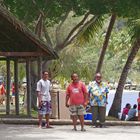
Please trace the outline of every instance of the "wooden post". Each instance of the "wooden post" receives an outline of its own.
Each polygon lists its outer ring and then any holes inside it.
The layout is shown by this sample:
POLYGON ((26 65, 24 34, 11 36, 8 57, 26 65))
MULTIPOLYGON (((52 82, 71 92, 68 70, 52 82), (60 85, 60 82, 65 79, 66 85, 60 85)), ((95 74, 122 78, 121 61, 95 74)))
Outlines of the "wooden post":
POLYGON ((11 78, 10 73, 10 59, 7 59, 6 63, 7 71, 7 82, 6 91, 7 89, 6 96, 7 99, 6 100, 6 115, 9 115, 10 113, 10 83, 11 79, 10 76, 11 78))
POLYGON ((26 72, 27 86, 27 115, 30 116, 31 116, 31 64, 30 59, 27 59, 26 62, 26 72))
POLYGON ((19 89, 18 82, 18 61, 16 58, 14 61, 14 76, 15 90, 15 107, 16 115, 19 115, 19 91, 18 87, 19 89))
POLYGON ((58 109, 58 119, 60 119, 60 102, 59 95, 59 91, 57 91, 57 97, 58 109))
POLYGON ((42 76, 42 57, 41 56, 37 58, 39 59, 37 60, 38 64, 38 80, 40 80, 42 76))

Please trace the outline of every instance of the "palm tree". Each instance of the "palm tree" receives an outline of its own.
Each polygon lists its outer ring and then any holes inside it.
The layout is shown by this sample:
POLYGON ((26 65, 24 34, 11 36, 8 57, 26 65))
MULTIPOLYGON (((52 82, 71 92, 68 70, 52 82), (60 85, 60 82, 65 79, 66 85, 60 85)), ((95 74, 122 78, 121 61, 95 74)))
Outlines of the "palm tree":
MULTIPOLYGON (((96 18, 95 22, 94 22, 89 26, 83 30, 83 31, 80 35, 80 39, 77 40, 81 43, 80 44, 87 42, 89 42, 93 37, 97 31, 103 27, 103 23, 105 22, 103 22, 105 18, 103 15, 101 16, 101 15, 94 18, 96 18)), ((107 33, 106 33, 103 45, 101 49, 101 51, 97 65, 96 69, 96 73, 101 71, 105 55, 109 42, 109 41, 113 27, 115 23, 116 17, 117 17, 116 14, 113 13, 111 16, 109 24, 107 29, 107 33)))
POLYGON ((113 27, 116 19, 116 14, 112 14, 109 25, 107 31, 104 42, 102 47, 100 56, 98 62, 96 69, 96 73, 101 71, 101 70, 103 63, 103 62, 105 55, 109 42, 109 41, 113 27))
POLYGON ((127 76, 132 64, 134 59, 137 54, 140 47, 140 20, 136 20, 131 23, 133 24, 130 24, 132 28, 131 33, 133 33, 132 40, 133 38, 134 42, 130 53, 128 57, 125 65, 122 71, 119 81, 117 89, 115 95, 113 102, 113 103, 109 112, 109 116, 118 117, 118 114, 121 110, 122 96, 124 85, 126 81, 127 76))

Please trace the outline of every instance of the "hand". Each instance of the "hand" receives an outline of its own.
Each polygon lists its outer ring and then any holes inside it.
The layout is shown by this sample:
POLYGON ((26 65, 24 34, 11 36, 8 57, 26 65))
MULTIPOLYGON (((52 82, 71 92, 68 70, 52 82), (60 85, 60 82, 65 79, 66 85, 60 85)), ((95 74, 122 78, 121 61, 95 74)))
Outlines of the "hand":
POLYGON ((68 107, 69 107, 69 104, 67 102, 65 106, 68 107))
POLYGON ((88 103, 86 101, 83 106, 86 107, 88 103))
POLYGON ((42 106, 42 102, 40 101, 39 100, 38 107, 40 108, 42 106))

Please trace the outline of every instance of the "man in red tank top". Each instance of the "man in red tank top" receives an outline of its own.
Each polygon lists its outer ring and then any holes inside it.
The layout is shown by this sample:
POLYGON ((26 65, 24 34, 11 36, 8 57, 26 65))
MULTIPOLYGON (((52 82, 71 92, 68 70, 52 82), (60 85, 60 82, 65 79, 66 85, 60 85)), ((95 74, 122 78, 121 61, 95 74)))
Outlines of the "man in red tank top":
POLYGON ((73 126, 74 126, 73 130, 77 131, 76 127, 77 123, 77 117, 79 118, 81 126, 81 131, 85 131, 84 126, 84 120, 85 108, 84 108, 87 104, 88 95, 86 87, 81 81, 79 81, 78 75, 77 73, 73 73, 71 76, 72 81, 67 88, 66 93, 66 107, 69 107, 70 113, 71 111, 71 115, 73 122, 73 126))

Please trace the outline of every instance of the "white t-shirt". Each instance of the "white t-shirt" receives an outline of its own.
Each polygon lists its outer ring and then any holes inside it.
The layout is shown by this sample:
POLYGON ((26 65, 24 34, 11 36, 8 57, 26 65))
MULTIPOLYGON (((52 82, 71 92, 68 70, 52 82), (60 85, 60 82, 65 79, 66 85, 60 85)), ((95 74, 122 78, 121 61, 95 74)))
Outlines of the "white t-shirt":
POLYGON ((36 91, 40 92, 40 93, 42 96, 42 101, 51 101, 50 91, 51 85, 49 80, 44 80, 42 79, 37 82, 37 87, 36 91))

